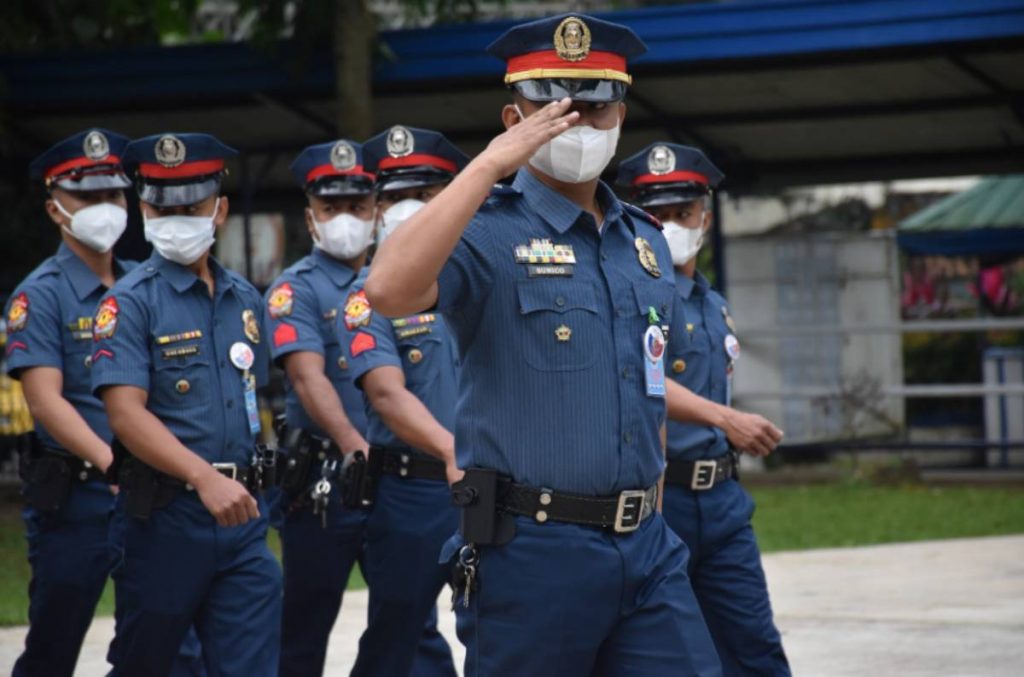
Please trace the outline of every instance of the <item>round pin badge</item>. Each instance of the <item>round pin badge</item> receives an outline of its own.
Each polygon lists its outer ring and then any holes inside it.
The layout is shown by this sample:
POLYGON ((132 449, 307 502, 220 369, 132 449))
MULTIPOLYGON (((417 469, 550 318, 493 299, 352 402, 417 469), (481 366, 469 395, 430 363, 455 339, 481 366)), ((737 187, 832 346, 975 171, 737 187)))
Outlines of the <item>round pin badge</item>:
POLYGON ((736 360, 740 355, 740 345, 738 340, 734 334, 729 334, 725 337, 724 344, 726 352, 732 360, 736 360))
POLYGON ((248 344, 241 342, 236 342, 230 347, 229 354, 232 364, 239 369, 244 370, 248 369, 254 364, 255 356, 253 351, 248 344))
POLYGON ((663 330, 658 325, 650 325, 645 332, 644 341, 644 353, 649 362, 656 362, 664 356, 665 344, 665 339, 663 330))

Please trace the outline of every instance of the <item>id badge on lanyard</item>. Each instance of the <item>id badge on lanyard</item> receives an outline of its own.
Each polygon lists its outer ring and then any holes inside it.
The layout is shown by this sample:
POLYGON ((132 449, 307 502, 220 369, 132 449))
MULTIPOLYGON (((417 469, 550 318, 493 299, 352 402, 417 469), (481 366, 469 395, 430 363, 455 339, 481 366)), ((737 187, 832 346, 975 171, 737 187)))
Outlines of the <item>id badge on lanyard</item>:
POLYGON ((649 307, 648 314, 649 325, 644 334, 643 341, 645 388, 647 396, 665 398, 666 392, 664 361, 666 343, 665 334, 660 324, 660 318, 653 307, 649 307))
POLYGON ((261 430, 255 383, 255 376, 251 373, 250 369, 254 363, 255 356, 251 348, 243 342, 236 342, 231 346, 229 354, 232 364, 241 371, 241 375, 246 413, 251 434, 258 435, 261 430))

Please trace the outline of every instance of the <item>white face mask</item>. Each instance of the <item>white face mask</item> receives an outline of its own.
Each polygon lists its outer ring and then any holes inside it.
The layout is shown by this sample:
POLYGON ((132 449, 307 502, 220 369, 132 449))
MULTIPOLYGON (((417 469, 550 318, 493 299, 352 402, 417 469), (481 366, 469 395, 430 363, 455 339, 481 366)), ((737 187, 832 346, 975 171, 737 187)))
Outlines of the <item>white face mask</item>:
POLYGON ((663 232, 670 249, 673 264, 679 266, 685 265, 697 255, 703 243, 705 232, 704 225, 706 214, 702 214, 701 227, 691 228, 684 227, 674 222, 663 222, 663 232))
MULTIPOLYGON (((540 147, 528 161, 533 167, 551 177, 567 183, 582 183, 597 178, 607 166, 615 154, 620 131, 620 123, 611 129, 603 130, 583 125, 574 126, 540 147)), ((526 118, 516 105, 516 110, 522 119, 526 118)))
POLYGON ((209 216, 185 216, 175 215, 149 219, 143 213, 145 238, 162 257, 183 265, 189 265, 199 259, 215 242, 215 227, 213 222, 219 207, 219 196, 215 202, 213 213, 209 216))
POLYGON ((342 213, 325 222, 317 221, 311 209, 308 211, 318 237, 314 245, 333 257, 343 260, 349 260, 353 259, 366 250, 372 242, 374 225, 372 221, 361 219, 350 213, 342 213))
POLYGON ((70 227, 62 226, 63 230, 90 248, 101 253, 108 252, 124 232, 127 221, 127 211, 118 205, 106 202, 91 205, 83 208, 70 215, 55 197, 53 201, 59 211, 70 219, 70 227))
POLYGON ((423 207, 425 203, 419 200, 413 199, 405 199, 394 204, 383 213, 377 241, 378 247, 389 236, 393 233, 395 229, 423 207))

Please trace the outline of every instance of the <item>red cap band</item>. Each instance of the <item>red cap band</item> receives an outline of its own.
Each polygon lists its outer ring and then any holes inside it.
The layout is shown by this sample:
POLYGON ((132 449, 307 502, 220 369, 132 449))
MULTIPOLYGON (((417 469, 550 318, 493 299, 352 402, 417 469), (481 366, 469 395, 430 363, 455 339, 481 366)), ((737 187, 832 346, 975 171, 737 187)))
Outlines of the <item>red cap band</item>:
POLYGON ((658 183, 695 182, 706 185, 709 183, 707 176, 696 172, 684 171, 680 170, 661 175, 649 174, 644 174, 639 176, 633 180, 632 185, 640 185, 658 183))
POLYGON ((327 176, 360 176, 365 177, 373 181, 376 177, 372 174, 365 171, 362 165, 357 165, 347 170, 337 170, 332 164, 326 164, 315 167, 306 174, 306 182, 309 183, 317 179, 327 176))
POLYGON ((614 53, 602 51, 592 51, 584 58, 578 61, 568 61, 559 57, 555 50, 548 50, 528 53, 512 57, 507 62, 507 73, 511 74, 538 69, 612 70, 626 74, 626 57, 614 53))
POLYGON ((140 163, 139 172, 143 177, 159 179, 185 178, 210 174, 223 170, 225 163, 223 159, 212 159, 185 163, 174 167, 166 167, 162 165, 153 163, 140 163))
POLYGON ((44 179, 70 172, 76 169, 80 169, 106 165, 120 165, 120 160, 117 156, 109 155, 101 160, 95 161, 83 156, 61 163, 50 168, 44 173, 44 179))
POLYGON ((436 167, 452 173, 457 173, 458 169, 457 165, 453 162, 444 158, 427 154, 412 154, 398 158, 389 157, 381 159, 378 166, 379 171, 399 167, 404 167, 422 165, 426 165, 436 167))

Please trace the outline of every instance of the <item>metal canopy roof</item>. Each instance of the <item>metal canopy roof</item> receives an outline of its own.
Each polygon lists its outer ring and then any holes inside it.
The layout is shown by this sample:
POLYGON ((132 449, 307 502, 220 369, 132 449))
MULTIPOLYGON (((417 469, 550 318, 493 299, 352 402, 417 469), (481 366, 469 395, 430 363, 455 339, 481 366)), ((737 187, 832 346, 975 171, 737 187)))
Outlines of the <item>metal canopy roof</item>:
POLYGON ((1024 174, 987 178, 971 188, 946 198, 911 216, 898 224, 898 243, 906 253, 921 255, 968 256, 1017 255, 1024 253, 1024 174))
MULTIPOLYGON (((669 138, 702 146, 728 173, 727 189, 745 191, 800 184, 976 173, 998 173, 1024 169, 1024 0, 740 0, 729 2, 638 9, 600 15, 633 27, 648 43, 651 51, 630 67, 635 79, 618 157, 625 157, 654 140, 669 138)), ((260 50, 241 43, 84 53, 0 57, 1 104, 19 135, 18 153, 26 158, 49 142, 90 125, 103 125, 133 136, 168 130, 211 132, 259 159, 268 186, 287 187, 286 165, 298 148, 333 137, 330 49, 320 49, 297 59, 294 44, 260 50)), ((508 97, 500 81, 504 65, 484 53, 484 47, 513 22, 503 21, 381 33, 396 60, 379 64, 375 76, 375 109, 380 129, 399 122, 440 129, 473 154, 501 129, 497 113, 508 97)))

